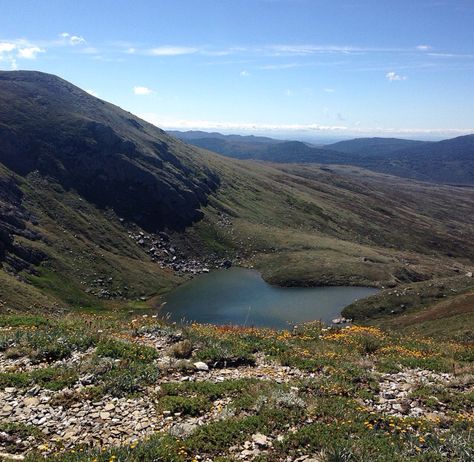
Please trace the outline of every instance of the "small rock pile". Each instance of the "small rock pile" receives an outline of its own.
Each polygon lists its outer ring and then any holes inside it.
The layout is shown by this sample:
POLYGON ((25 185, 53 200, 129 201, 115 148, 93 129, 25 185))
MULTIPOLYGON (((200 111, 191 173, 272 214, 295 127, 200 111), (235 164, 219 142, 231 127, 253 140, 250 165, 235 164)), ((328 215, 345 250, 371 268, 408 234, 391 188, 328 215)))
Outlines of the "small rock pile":
MULTIPOLYGON (((133 399, 105 397, 95 402, 87 400, 67 406, 53 404, 52 400, 60 395, 64 396, 72 391, 53 392, 49 390, 33 389, 25 394, 15 388, 7 387, 0 395, 0 402, 4 404, 0 409, 0 416, 4 422, 21 423, 34 426, 39 429, 51 444, 61 447, 72 447, 77 444, 96 445, 107 445, 122 444, 144 436, 163 427, 165 422, 158 416, 154 406, 147 396, 133 399)), ((19 443, 25 450, 34 449, 35 438, 25 440, 19 443)))
POLYGON ((196 274, 210 271, 205 262, 201 262, 196 259, 188 259, 171 243, 170 236, 164 232, 160 232, 157 234, 147 234, 142 231, 138 232, 129 232, 129 237, 145 250, 146 253, 151 257, 152 261, 159 263, 162 268, 169 268, 179 272, 196 274))
MULTIPOLYGON (((382 375, 379 385, 380 389, 377 402, 365 401, 369 405, 376 411, 399 417, 403 416, 418 417, 422 416, 435 419, 444 417, 444 412, 440 411, 432 411, 425 408, 419 399, 413 399, 410 395, 416 388, 422 385, 442 385, 447 386, 453 379, 453 375, 446 373, 433 373, 435 372, 419 369, 412 369, 392 374, 388 373, 382 375)), ((442 402, 439 408, 443 409, 442 402)))

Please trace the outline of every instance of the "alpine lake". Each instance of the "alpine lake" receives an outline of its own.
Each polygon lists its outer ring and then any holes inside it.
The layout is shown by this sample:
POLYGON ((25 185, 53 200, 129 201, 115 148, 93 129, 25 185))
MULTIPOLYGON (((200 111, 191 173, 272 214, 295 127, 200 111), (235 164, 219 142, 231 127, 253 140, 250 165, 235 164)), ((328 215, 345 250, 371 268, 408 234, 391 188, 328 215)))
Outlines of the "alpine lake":
POLYGON ((160 308, 160 315, 168 317, 172 322, 196 322, 205 324, 228 325, 237 325, 249 327, 269 327, 277 329, 287 329, 304 322, 319 320, 330 325, 334 319, 340 318, 342 309, 354 301, 375 294, 379 289, 367 287, 347 287, 333 286, 308 288, 293 287, 289 288, 273 286, 264 281, 258 271, 234 267, 229 269, 218 270, 199 275, 175 289, 166 298, 166 303, 160 308))

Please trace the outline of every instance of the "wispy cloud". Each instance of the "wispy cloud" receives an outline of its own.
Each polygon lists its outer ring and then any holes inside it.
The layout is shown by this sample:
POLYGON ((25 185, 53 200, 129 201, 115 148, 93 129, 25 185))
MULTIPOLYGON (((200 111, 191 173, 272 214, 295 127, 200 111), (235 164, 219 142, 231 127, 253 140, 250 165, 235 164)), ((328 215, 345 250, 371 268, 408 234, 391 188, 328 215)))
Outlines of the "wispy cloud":
POLYGON ((416 47, 417 50, 422 51, 428 51, 432 49, 433 48, 429 45, 421 44, 416 47))
POLYGON ((474 59, 474 54, 469 54, 449 53, 435 52, 431 52, 433 53, 428 53, 428 56, 434 57, 447 58, 461 58, 474 59))
POLYGON ((391 72, 386 73, 385 78, 391 82, 398 81, 402 81, 407 80, 407 77, 396 73, 396 72, 391 71, 391 72))
POLYGON ((281 64, 271 64, 259 66, 259 69, 266 70, 282 70, 287 69, 296 68, 306 65, 303 63, 285 63, 281 64))
POLYGON ((182 46, 160 46, 146 50, 146 54, 154 56, 175 56, 191 54, 197 53, 199 50, 198 48, 182 46))
POLYGON ((249 77, 250 75, 250 73, 246 70, 242 70, 239 75, 242 77, 249 77))
POLYGON ((150 95, 154 93, 155 92, 151 89, 145 86, 136 86, 133 88, 133 92, 135 95, 144 96, 150 95))
POLYGON ((264 47, 264 50, 280 55, 300 55, 298 56, 325 53, 341 53, 345 54, 366 52, 372 49, 358 47, 348 46, 326 45, 309 44, 303 45, 282 45, 272 45, 264 47))
POLYGON ((255 123, 247 123, 219 122, 203 120, 180 120, 163 117, 155 113, 143 113, 138 116, 149 122, 160 127, 168 129, 174 128, 207 130, 212 129, 220 130, 251 131, 302 131, 306 130, 321 131, 344 130, 348 127, 340 126, 332 126, 316 124, 277 124, 255 123))
POLYGON ((332 88, 324 88, 324 92, 329 93, 334 93, 336 90, 332 88))
MULTIPOLYGON (((362 127, 359 121, 352 125, 328 125, 315 123, 289 124, 253 123, 227 122, 219 122, 204 120, 171 119, 155 113, 141 113, 140 117, 157 126, 165 129, 200 130, 214 130, 237 133, 241 132, 258 133, 307 133, 322 134, 326 133, 352 135, 367 135, 374 134, 387 135, 426 136, 457 136, 465 134, 474 133, 474 128, 399 128, 391 127, 387 128, 379 127, 362 127)), ((344 118, 340 113, 339 115, 342 119, 344 118)))

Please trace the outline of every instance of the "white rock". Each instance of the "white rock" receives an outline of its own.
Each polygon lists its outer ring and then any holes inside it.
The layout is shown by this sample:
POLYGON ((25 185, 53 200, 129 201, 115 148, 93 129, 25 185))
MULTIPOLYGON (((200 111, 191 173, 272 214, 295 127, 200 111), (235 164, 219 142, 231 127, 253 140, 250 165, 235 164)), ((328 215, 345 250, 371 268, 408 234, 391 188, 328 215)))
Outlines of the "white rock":
POLYGON ((197 370, 206 371, 210 370, 209 369, 208 365, 206 363, 202 362, 196 362, 195 361, 194 366, 197 370))
POLYGON ((268 437, 260 433, 258 433, 253 435, 252 436, 252 441, 259 446, 263 446, 264 447, 268 446, 268 437))

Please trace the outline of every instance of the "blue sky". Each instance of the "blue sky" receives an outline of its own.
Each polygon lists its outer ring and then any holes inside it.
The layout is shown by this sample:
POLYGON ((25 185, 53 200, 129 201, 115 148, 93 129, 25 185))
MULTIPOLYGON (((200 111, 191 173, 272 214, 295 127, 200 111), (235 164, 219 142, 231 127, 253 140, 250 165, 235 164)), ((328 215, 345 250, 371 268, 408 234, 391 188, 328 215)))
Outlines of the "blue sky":
POLYGON ((336 138, 358 136, 401 136, 409 138, 444 138, 474 132, 474 0, 176 0, 172 1, 122 0, 79 1, 59 0, 0 0, 0 69, 33 69, 53 73, 164 128, 216 130, 229 133, 258 133, 296 138, 336 138))

